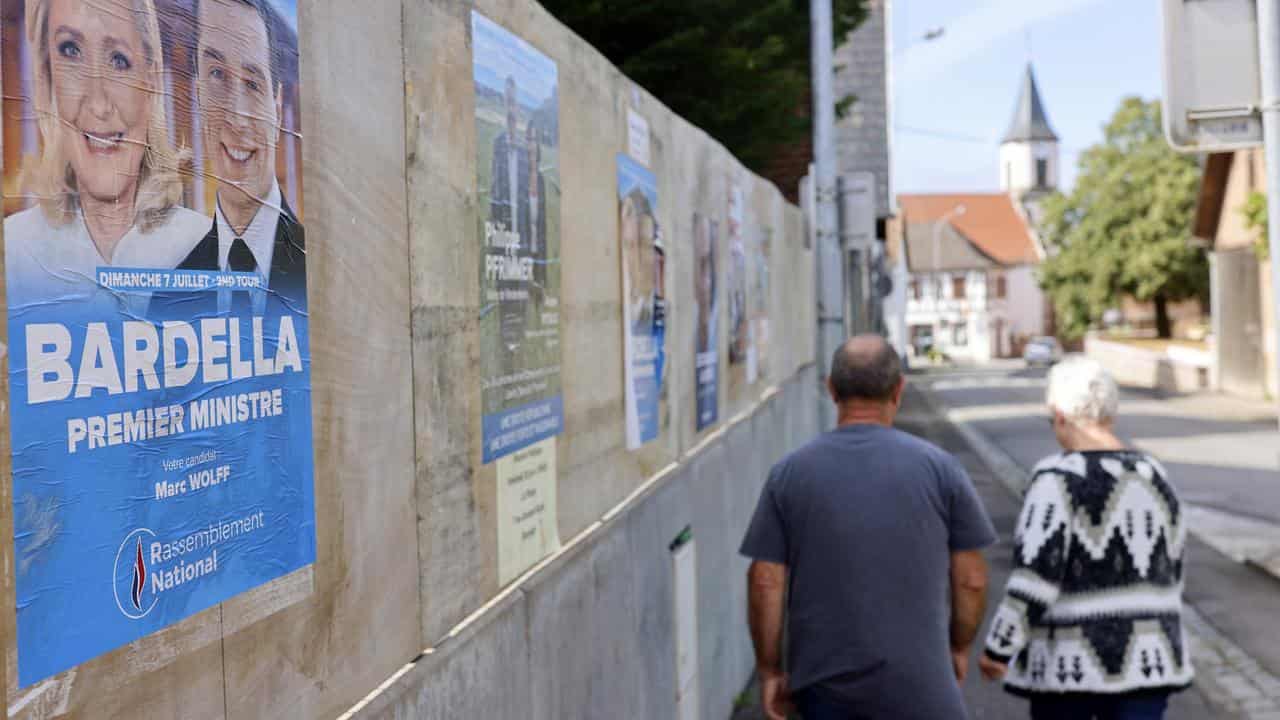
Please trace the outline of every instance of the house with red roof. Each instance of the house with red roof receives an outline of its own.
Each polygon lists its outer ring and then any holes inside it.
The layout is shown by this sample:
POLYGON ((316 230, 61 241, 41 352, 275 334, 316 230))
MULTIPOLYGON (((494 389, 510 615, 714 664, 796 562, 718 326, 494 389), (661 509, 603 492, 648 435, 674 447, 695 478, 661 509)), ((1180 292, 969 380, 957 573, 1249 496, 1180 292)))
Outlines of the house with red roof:
POLYGON ((980 362, 1017 355, 1028 338, 1046 334, 1050 326, 1049 307, 1036 279, 1036 269, 1045 254, 1034 231, 1040 200, 1057 186, 1058 138, 1049 125, 1033 74, 1028 65, 1012 122, 1000 145, 1000 193, 899 194, 897 198, 898 213, 889 227, 887 249, 897 270, 900 306, 894 314, 898 325, 889 332, 909 354, 919 355, 934 347, 952 358, 980 362))

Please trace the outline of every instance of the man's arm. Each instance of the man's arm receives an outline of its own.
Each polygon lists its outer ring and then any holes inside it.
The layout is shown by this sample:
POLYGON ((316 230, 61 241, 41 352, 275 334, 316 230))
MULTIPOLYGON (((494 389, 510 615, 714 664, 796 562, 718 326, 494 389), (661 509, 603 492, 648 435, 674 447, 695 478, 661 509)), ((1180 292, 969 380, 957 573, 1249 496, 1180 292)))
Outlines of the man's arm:
POLYGON ((748 614, 765 712, 769 720, 783 720, 787 715, 789 707, 787 680, 782 668, 782 636, 787 568, 783 564, 755 559, 748 570, 748 614))
POLYGON ((761 560, 752 561, 748 574, 749 623, 757 661, 757 668, 780 672, 782 668, 781 652, 783 609, 787 570, 785 565, 761 560))
POLYGON ((962 681, 967 670, 967 659, 969 650, 981 626, 985 612, 987 583, 987 567, 981 550, 966 550, 951 552, 950 576, 952 603, 950 639, 957 677, 962 681))

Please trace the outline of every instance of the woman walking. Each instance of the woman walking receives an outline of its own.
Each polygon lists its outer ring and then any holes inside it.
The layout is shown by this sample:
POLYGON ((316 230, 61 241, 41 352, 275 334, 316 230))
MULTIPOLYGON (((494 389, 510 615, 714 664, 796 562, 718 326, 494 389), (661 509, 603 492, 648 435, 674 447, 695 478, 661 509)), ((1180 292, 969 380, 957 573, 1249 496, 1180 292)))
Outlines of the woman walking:
POLYGON ((1169 694, 1190 685, 1193 675, 1181 618, 1186 523, 1177 495, 1159 461, 1127 446, 1113 433, 1119 395, 1114 380, 1097 362, 1074 356, 1054 367, 1049 376, 1048 402, 1051 426, 1064 452, 1045 459, 1035 467, 1014 535, 1014 569, 993 622, 979 667, 989 680, 1004 678, 1007 691, 1030 698, 1032 720, 1143 720, 1163 718, 1169 694))

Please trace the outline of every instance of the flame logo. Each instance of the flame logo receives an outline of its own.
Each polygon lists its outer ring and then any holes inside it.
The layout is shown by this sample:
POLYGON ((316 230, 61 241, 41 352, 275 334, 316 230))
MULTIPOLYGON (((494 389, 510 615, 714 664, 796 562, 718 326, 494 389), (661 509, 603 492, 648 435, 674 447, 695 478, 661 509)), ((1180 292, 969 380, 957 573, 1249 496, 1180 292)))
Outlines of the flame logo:
POLYGON ((146 575, 147 573, 143 557, 143 551, 140 536, 137 541, 135 562, 133 568, 133 574, 131 600, 135 608, 140 611, 142 610, 142 593, 145 586, 146 575))

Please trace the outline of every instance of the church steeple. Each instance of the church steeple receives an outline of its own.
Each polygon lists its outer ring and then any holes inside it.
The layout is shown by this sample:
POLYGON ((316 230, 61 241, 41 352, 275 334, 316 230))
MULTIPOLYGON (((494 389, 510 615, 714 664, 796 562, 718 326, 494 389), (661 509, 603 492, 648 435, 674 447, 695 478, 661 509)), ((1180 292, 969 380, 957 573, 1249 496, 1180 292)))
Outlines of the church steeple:
POLYGON ((1057 188, 1059 158, 1058 137, 1050 125, 1032 68, 1028 62, 1023 76, 1013 116, 999 148, 1001 188, 1026 205, 1057 188))
POLYGON ((1057 141, 1058 137, 1049 124, 1033 71, 1032 66, 1028 62, 1011 123, 1001 143, 1034 141, 1038 140, 1057 141))

